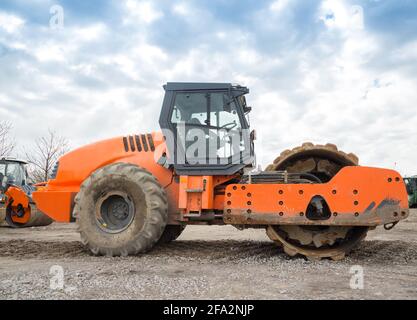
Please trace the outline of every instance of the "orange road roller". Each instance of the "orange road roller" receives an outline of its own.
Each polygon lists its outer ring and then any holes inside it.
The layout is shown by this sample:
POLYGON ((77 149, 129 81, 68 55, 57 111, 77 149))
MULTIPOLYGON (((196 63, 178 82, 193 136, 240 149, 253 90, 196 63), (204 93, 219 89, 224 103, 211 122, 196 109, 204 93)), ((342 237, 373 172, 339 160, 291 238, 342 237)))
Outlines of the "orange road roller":
POLYGON ((250 228, 263 228, 271 239, 283 247, 284 251, 291 256, 301 255, 311 259, 329 258, 340 260, 365 237, 368 230, 380 226, 390 229, 409 214, 407 192, 401 175, 393 170, 359 166, 358 156, 340 151, 334 144, 318 145, 306 143, 299 147, 284 151, 263 171, 256 169, 254 143, 256 132, 250 130, 248 115, 251 110, 244 97, 250 92, 247 87, 226 83, 188 83, 172 82, 164 85, 165 92, 159 122, 161 131, 114 138, 79 148, 61 157, 56 164, 53 177, 42 187, 33 193, 33 198, 39 210, 57 222, 76 222, 83 242, 95 255, 124 256, 147 252, 156 244, 175 240, 187 225, 232 225, 239 229, 250 228))
POLYGON ((13 158, 0 158, 0 182, 2 185, 0 188, 0 224, 4 221, 11 227, 16 228, 22 228, 40 226, 46 226, 54 222, 51 218, 39 211, 37 209, 31 197, 32 193, 36 190, 37 186, 30 184, 26 168, 27 162, 13 158))

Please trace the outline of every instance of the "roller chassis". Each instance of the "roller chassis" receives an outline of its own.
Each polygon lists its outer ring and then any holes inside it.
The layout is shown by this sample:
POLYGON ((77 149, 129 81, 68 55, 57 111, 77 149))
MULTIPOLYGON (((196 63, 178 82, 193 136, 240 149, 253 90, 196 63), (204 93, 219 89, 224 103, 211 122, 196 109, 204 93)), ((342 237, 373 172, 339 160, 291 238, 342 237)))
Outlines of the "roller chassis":
POLYGON ((324 184, 232 184, 227 186, 224 220, 229 224, 246 225, 309 225, 342 226, 365 226, 372 227, 380 225, 395 223, 408 217, 409 210, 403 190, 403 179, 394 171, 390 170, 362 167, 344 167, 332 180, 324 184), (322 196, 330 208, 330 216, 320 220, 308 218, 307 209, 311 199, 318 195, 322 196))

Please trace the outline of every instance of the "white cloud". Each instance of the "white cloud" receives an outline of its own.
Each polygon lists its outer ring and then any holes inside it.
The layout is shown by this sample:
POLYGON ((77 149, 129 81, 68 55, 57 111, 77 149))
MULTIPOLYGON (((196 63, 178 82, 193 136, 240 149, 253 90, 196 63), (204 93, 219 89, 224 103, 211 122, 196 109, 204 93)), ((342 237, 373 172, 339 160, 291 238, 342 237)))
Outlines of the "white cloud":
POLYGON ((326 0, 322 2, 321 9, 321 13, 319 19, 324 22, 327 27, 348 30, 359 30, 364 28, 364 15, 363 8, 358 5, 351 5, 346 2, 342 0, 326 0))
POLYGON ((195 30, 202 30, 202 35, 208 30, 214 31, 211 29, 204 29, 207 28, 213 28, 213 24, 215 24, 212 17, 211 13, 206 10, 204 10, 195 5, 190 1, 184 1, 180 2, 176 2, 171 8, 173 14, 183 19, 189 26, 191 28, 195 30))
POLYGON ((63 62, 66 60, 65 56, 65 52, 63 47, 58 45, 50 45, 46 44, 34 49, 33 52, 35 56, 40 62, 55 61, 59 62, 63 62))
POLYGON ((96 70, 96 66, 92 64, 86 63, 88 64, 81 63, 69 67, 73 70, 85 76, 90 76, 94 74, 96 70))
POLYGON ((289 0, 274 0, 276 1, 272 2, 269 8, 270 8, 270 10, 276 13, 280 13, 281 12, 285 9, 286 9, 290 2, 289 0))
POLYGON ((190 10, 189 6, 185 3, 178 3, 173 6, 173 12, 179 15, 181 15, 185 16, 190 14, 190 10))
POLYGON ((0 28, 4 30, 8 33, 14 33, 17 31, 24 25, 25 21, 19 17, 14 15, 2 12, 0 12, 0 28))
POLYGON ((126 16, 121 18, 126 24, 108 25, 103 21, 85 25, 67 24, 63 30, 53 33, 47 28, 39 27, 27 28, 15 27, 14 32, 20 31, 17 36, 6 31, 0 38, 0 43, 14 52, 0 56, 2 67, 0 78, 0 113, 19 125, 16 136, 21 145, 29 144, 49 126, 70 138, 74 147, 100 139, 130 133, 158 130, 158 119, 164 93, 161 85, 168 81, 228 81, 249 86, 251 93, 247 98, 254 111, 250 115, 253 128, 257 129, 260 139, 257 144, 258 158, 264 166, 283 150, 311 140, 316 143, 334 142, 344 150, 358 154, 364 164, 391 168, 397 162, 397 169, 410 174, 417 171, 413 146, 417 120, 412 103, 417 100, 415 75, 409 65, 417 55, 417 42, 407 42, 395 48, 387 48, 380 37, 352 22, 352 7, 341 1, 324 1, 315 18, 320 30, 309 42, 292 44, 288 31, 298 27, 291 24, 290 16, 283 13, 290 5, 289 1, 282 0, 250 13, 256 25, 247 27, 242 21, 234 25, 229 21, 219 20, 214 13, 194 3, 180 2, 167 8, 182 19, 190 30, 189 40, 180 37, 168 47, 158 37, 171 30, 159 30, 156 21, 165 17, 157 2, 145 1, 125 1, 121 7, 126 16), (374 65, 382 55, 392 63, 403 63, 401 68, 374 65))
POLYGON ((88 41, 97 40, 101 38, 107 30, 106 26, 104 24, 100 23, 96 23, 96 24, 85 26, 87 27, 80 27, 75 29, 73 33, 74 33, 72 37, 78 41, 88 41))
POLYGON ((166 61, 168 59, 168 55, 160 48, 156 46, 148 44, 149 43, 143 43, 138 45, 133 48, 132 53, 139 59, 146 63, 155 64, 162 61, 166 61))
POLYGON ((392 54, 394 59, 398 61, 405 61, 403 62, 412 61, 417 61, 417 41, 415 40, 408 43, 406 43, 402 46, 397 48, 394 48, 392 54))
POLYGON ((126 5, 128 17, 126 19, 127 22, 133 23, 139 21, 144 23, 149 24, 159 19, 163 16, 163 12, 155 8, 154 2, 148 1, 141 1, 127 0, 126 5))

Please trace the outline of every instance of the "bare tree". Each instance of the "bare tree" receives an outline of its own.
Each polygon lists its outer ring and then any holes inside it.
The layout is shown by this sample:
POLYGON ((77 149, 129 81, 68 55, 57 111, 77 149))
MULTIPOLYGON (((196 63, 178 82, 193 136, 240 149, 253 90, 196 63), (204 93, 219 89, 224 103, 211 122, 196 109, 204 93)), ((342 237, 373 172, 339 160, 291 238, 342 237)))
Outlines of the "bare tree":
POLYGON ((25 151, 26 158, 31 166, 30 174, 32 180, 36 183, 46 181, 50 178, 55 164, 61 156, 69 150, 69 145, 68 141, 65 137, 59 136, 54 131, 48 130, 48 135, 37 139, 32 149, 25 151))
POLYGON ((4 121, 0 121, 0 158, 10 156, 13 151, 15 147, 15 143, 14 139, 10 136, 11 131, 13 127, 11 123, 8 121, 2 120, 4 121))

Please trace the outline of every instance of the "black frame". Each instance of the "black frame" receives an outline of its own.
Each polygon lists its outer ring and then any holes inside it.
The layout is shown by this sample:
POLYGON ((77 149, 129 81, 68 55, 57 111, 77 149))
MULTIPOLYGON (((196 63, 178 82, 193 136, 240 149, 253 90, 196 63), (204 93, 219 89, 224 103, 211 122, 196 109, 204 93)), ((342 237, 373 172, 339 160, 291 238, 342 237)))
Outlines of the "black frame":
MULTIPOLYGON (((235 100, 236 106, 242 129, 250 129, 246 119, 245 112, 236 97, 249 93, 249 90, 245 87, 229 84, 231 83, 187 83, 171 82, 164 85, 165 93, 161 113, 159 121, 162 131, 167 130, 174 133, 174 146, 177 146, 177 142, 176 125, 171 122, 171 117, 173 112, 176 93, 204 93, 227 92, 235 100)), ((247 166, 246 159, 241 159, 241 163, 237 164, 187 164, 177 164, 178 154, 182 160, 184 154, 184 150, 174 147, 174 150, 170 150, 171 144, 167 144, 169 154, 173 154, 175 160, 172 164, 177 174, 182 175, 230 175, 235 173, 247 166)), ((253 158, 253 145, 250 141, 245 147, 249 150, 251 161, 253 158)))

